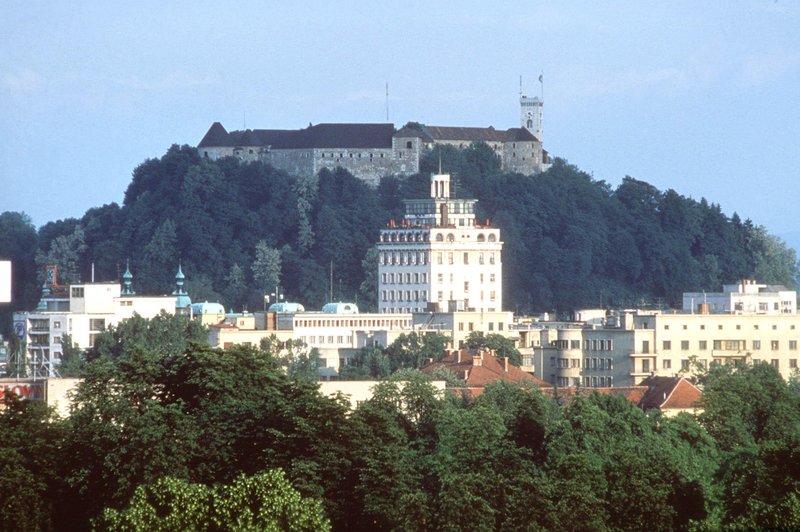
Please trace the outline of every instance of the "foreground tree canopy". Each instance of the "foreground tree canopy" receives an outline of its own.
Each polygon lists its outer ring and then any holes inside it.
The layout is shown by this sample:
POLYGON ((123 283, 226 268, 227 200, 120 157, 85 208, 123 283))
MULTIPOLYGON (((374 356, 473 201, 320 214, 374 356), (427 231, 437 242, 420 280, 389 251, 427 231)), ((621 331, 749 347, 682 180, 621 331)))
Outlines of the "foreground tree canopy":
POLYGON ((230 157, 216 162, 202 159, 193 148, 172 146, 162 158, 147 160, 135 169, 122 206, 111 204, 91 209, 81 218, 49 222, 36 232, 24 214, 0 214, 0 255, 15 260, 15 306, 30 309, 35 303, 42 280, 31 274, 38 265, 56 261, 68 277, 88 279, 93 263, 97 279, 119 279, 129 257, 137 293, 168 293, 173 289, 174 275, 179 258, 188 277, 187 289, 195 300, 219 300, 228 308, 262 308, 264 295, 280 284, 287 299, 299 301, 309 308, 320 308, 328 299, 357 301, 365 310, 375 307, 377 257, 374 248, 380 229, 389 219, 402 217, 402 199, 428 197, 429 173, 437 170, 441 156, 442 168, 455 174, 455 195, 479 199, 477 216, 501 228, 505 244, 503 276, 507 307, 523 312, 566 310, 589 306, 622 306, 658 303, 679 304, 682 291, 718 290, 721 284, 745 277, 793 287, 797 276, 796 255, 783 242, 747 220, 723 214, 719 205, 687 198, 673 190, 661 191, 641 180, 626 176, 616 189, 558 158, 548 172, 535 176, 501 173, 492 152, 483 144, 461 150, 446 146, 431 152, 421 161, 422 174, 406 177, 385 177, 375 190, 343 170, 322 171, 318 176, 295 178, 262 163, 242 163, 230 157))
POLYGON ((199 343, 180 344, 172 335, 179 326, 161 319, 103 333, 103 351, 87 361, 70 417, 61 420, 39 404, 7 398, 0 412, 0 471, 0 529, 49 530, 119 529, 128 530, 324 529, 345 530, 702 530, 800 527, 800 386, 796 380, 787 384, 769 364, 736 369, 715 365, 699 379, 706 392, 699 420, 685 414, 670 419, 640 410, 621 397, 586 393, 563 403, 541 394, 537 389, 501 384, 490 386, 477 398, 438 394, 424 375, 404 367, 374 388, 374 396, 350 413, 341 398, 323 396, 309 379, 288 376, 270 350, 238 347, 220 351, 199 343))

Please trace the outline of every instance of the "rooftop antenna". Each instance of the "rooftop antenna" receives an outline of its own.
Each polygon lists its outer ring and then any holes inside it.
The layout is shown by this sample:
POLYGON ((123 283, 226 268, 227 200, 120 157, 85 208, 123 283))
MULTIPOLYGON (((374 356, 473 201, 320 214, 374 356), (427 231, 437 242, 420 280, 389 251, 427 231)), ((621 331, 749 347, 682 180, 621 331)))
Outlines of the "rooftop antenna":
POLYGON ((246 111, 243 111, 243 130, 246 130, 246 111))
POLYGON ((387 80, 385 87, 385 102, 386 114, 386 118, 387 124, 389 121, 389 93, 388 82, 387 80))
POLYGON ((523 92, 523 88, 522 75, 520 75, 519 78, 519 93, 520 97, 522 96, 523 92))
POLYGON ((330 297, 329 301, 331 302, 335 301, 333 299, 333 261, 330 261, 330 297))

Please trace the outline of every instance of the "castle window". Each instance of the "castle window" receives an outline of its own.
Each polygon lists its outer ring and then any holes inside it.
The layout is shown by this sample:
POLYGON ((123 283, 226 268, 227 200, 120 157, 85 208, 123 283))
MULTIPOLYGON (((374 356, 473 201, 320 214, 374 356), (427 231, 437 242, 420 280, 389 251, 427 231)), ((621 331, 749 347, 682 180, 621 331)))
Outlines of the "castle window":
POLYGON ((412 143, 411 141, 407 141, 406 143, 406 147, 409 149, 413 148, 412 147, 412 143))

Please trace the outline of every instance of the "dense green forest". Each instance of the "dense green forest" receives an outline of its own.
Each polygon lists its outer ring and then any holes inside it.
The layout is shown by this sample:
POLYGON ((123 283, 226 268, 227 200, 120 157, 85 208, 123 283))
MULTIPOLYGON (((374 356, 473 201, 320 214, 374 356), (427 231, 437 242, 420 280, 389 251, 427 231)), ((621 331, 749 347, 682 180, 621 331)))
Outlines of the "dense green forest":
POLYGON ((182 262, 190 295, 196 300, 219 300, 228 308, 261 309, 264 295, 280 284, 287 298, 317 309, 329 299, 357 301, 364 310, 375 307, 377 262, 374 247, 380 229, 390 219, 402 217, 402 199, 428 196, 430 174, 440 165, 455 176, 456 196, 479 198, 478 217, 500 227, 505 244, 503 274, 506 309, 522 312, 558 311, 590 306, 675 305, 684 291, 719 290, 720 284, 746 277, 794 287, 797 273, 795 252, 760 226, 723 213, 719 205, 684 197, 674 190, 660 191, 643 181, 626 176, 616 189, 558 158, 550 170, 537 176, 501 173, 496 155, 483 143, 461 150, 446 146, 429 153, 422 161, 420 174, 408 177, 385 177, 377 188, 371 188, 345 171, 322 171, 318 176, 296 178, 261 163, 242 163, 232 157, 215 162, 202 159, 191 146, 172 146, 162 158, 147 160, 135 169, 121 206, 114 203, 88 210, 82 218, 50 222, 36 230, 23 213, 0 213, 0 257, 14 259, 14 307, 31 308, 37 301, 42 278, 41 264, 59 263, 63 281, 88 280, 93 263, 98 280, 119 280, 129 258, 137 293, 170 293, 178 261, 182 262))
POLYGON ((584 392, 567 401, 542 395, 538 389, 502 384, 490 386, 476 399, 451 393, 440 397, 423 374, 403 370, 404 388, 391 378, 376 386, 374 397, 348 413, 345 400, 321 396, 316 380, 299 373, 289 377, 270 349, 238 346, 223 351, 206 346, 202 328, 183 317, 164 314, 152 320, 135 318, 105 332, 88 355, 72 413, 65 419, 57 418, 41 404, 7 398, 0 412, 0 494, 0 530, 82 530, 90 528, 124 530, 468 530, 750 530, 756 528, 798 529, 800 520, 800 387, 795 379, 788 384, 772 366, 713 366, 699 378, 704 389, 703 412, 697 419, 685 413, 673 418, 643 411, 621 397, 584 392))

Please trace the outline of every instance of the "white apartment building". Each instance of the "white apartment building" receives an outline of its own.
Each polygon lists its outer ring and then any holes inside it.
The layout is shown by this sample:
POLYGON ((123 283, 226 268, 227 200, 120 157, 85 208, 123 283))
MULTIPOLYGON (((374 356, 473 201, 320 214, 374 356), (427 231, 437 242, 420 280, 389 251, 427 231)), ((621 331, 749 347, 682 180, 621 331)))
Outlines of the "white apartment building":
POLYGON ((39 309, 31 312, 19 312, 14 314, 14 328, 16 333, 26 344, 28 358, 37 376, 56 377, 56 370, 63 352, 62 338, 68 334, 80 350, 93 347, 96 336, 110 325, 115 325, 136 313, 145 318, 151 318, 163 311, 174 313, 176 300, 174 296, 141 296, 133 294, 122 294, 118 283, 87 283, 69 286, 68 298, 49 303, 45 298, 39 309))
MULTIPOLYGON (((63 337, 67 334, 79 349, 93 348, 96 336, 109 327, 137 314, 145 318, 153 318, 162 312, 175 313, 178 300, 175 295, 153 296, 137 296, 131 287, 132 276, 128 268, 123 276, 123 285, 114 282, 74 284, 67 287, 58 284, 55 275, 56 267, 48 266, 48 284, 45 285, 42 298, 36 310, 29 312, 16 312, 13 316, 14 331, 26 346, 30 373, 37 377, 57 377, 57 368, 63 354, 63 337)), ((183 279, 179 270, 181 285, 183 279)))
POLYGON ((428 311, 452 312, 459 311, 494 312, 502 310, 502 268, 500 231, 487 222, 482 225, 475 220, 475 199, 451 199, 451 183, 449 174, 433 174, 431 178, 430 199, 404 200, 405 214, 400 223, 390 222, 388 227, 381 231, 379 245, 379 264, 378 305, 381 313, 416 313, 428 311))
POLYGON ((733 313, 764 314, 772 315, 779 314, 797 314, 797 301, 796 291, 789 290, 782 286, 759 284, 752 280, 743 279, 740 283, 723 285, 723 291, 710 293, 700 292, 688 292, 683 294, 682 310, 689 312, 708 313, 733 313))

